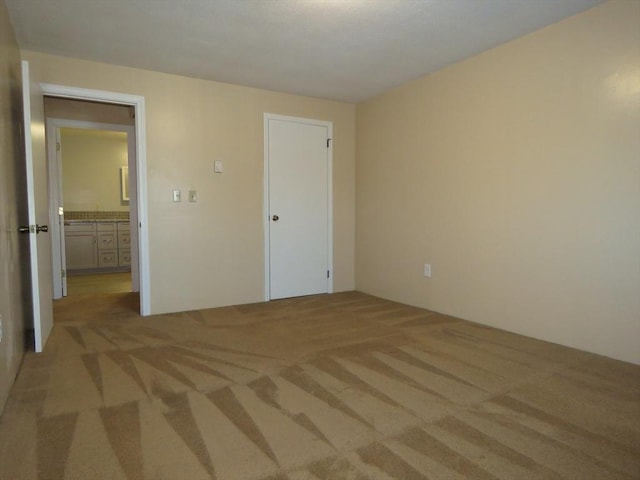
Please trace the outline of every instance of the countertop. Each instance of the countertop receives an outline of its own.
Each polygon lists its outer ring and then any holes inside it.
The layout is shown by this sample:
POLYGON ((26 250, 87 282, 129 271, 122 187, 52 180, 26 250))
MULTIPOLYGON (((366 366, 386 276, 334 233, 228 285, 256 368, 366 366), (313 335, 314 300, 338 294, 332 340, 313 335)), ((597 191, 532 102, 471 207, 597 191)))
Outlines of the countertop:
POLYGON ((85 223, 128 223, 131 221, 127 219, 72 219, 68 220, 65 220, 63 224, 67 225, 85 223))

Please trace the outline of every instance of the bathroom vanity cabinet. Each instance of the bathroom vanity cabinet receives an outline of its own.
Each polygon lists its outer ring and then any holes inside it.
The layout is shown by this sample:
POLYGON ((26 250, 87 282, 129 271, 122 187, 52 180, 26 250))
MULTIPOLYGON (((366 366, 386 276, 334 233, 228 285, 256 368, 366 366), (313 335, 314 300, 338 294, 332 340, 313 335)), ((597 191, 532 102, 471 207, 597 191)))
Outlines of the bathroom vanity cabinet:
POLYGON ((65 223, 65 247, 67 271, 84 270, 126 270, 130 268, 131 260, 131 250, 130 227, 129 222, 89 221, 77 221, 65 223))

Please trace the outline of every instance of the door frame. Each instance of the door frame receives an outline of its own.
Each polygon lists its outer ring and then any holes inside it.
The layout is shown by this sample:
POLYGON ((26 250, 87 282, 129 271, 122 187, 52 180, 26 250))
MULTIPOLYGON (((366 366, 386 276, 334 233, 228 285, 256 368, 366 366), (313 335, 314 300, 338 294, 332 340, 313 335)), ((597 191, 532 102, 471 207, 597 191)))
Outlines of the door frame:
POLYGON ((43 95, 47 96, 125 105, 134 107, 135 117, 135 139, 136 153, 135 157, 137 177, 136 181, 137 193, 138 247, 140 275, 140 314, 144 316, 151 315, 150 294, 151 287, 150 276, 148 212, 148 201, 146 155, 146 131, 145 98, 141 96, 114 92, 42 83, 41 87, 43 95))
MULTIPOLYGON (((46 121, 46 129, 47 159, 49 174, 49 209, 51 232, 53 275, 53 299, 59 299, 66 295, 65 279, 62 272, 65 264, 64 226, 61 221, 64 217, 59 214, 60 200, 63 200, 62 205, 64 205, 62 174, 62 159, 59 158, 57 144, 60 140, 58 136, 60 128, 74 128, 90 130, 113 131, 125 132, 127 136, 127 146, 131 178, 135 182, 136 155, 135 140, 135 127, 131 125, 116 124, 48 117, 46 121)), ((139 291, 139 266, 137 249, 132 249, 132 291, 139 291)), ((130 201, 131 211, 131 226, 138 224, 137 218, 136 197, 130 201)), ((137 198, 135 186, 131 190, 137 198)), ((132 236, 132 242, 136 239, 132 236)), ((136 233, 135 228, 131 231, 136 233)))
POLYGON ((327 241, 327 266, 330 273, 327 280, 327 293, 333 293, 333 279, 334 275, 333 260, 333 177, 332 173, 333 153, 333 122, 327 121, 268 113, 263 113, 264 141, 263 210, 264 254, 264 301, 270 301, 270 228, 271 224, 270 211, 269 152, 269 120, 276 120, 320 126, 327 128, 328 141, 327 156, 327 241))

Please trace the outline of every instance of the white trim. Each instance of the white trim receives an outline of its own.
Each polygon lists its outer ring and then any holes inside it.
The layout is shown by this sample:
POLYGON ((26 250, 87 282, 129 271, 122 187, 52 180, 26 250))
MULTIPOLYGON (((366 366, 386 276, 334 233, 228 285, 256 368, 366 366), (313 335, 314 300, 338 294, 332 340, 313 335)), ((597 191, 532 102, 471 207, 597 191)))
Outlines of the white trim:
POLYGON ((144 97, 135 95, 107 91, 73 87, 45 83, 41 83, 42 91, 44 95, 62 98, 67 98, 94 101, 98 101, 106 103, 123 104, 136 106, 140 101, 144 106, 144 97))
POLYGON ((327 240, 328 242, 327 263, 329 270, 328 287, 327 292, 330 294, 334 292, 333 283, 334 275, 333 252, 333 167, 333 122, 327 122, 328 130, 328 150, 327 183, 327 205, 328 213, 327 240))
POLYGON ((327 293, 333 293, 333 280, 334 276, 333 257, 333 179, 332 174, 333 152, 333 122, 275 114, 265 112, 263 116, 264 128, 264 148, 263 207, 264 257, 265 268, 264 273, 264 300, 270 302, 270 222, 269 189, 270 185, 269 178, 269 120, 277 120, 322 126, 327 128, 327 134, 330 141, 327 154, 327 224, 327 267, 330 273, 327 283, 327 293))
POLYGON ((269 113, 264 113, 263 117, 264 127, 264 156, 263 191, 263 221, 264 249, 264 301, 270 301, 270 215, 269 192, 269 163, 268 159, 269 143, 269 124, 268 120, 273 117, 269 113))
POLYGON ((146 152, 146 131, 145 98, 141 96, 106 91, 63 86, 43 83, 41 87, 44 95, 56 97, 86 100, 128 105, 134 106, 135 112, 135 117, 137 188, 138 203, 137 207, 138 217, 138 245, 140 272, 140 312, 142 316, 151 314, 150 295, 151 288, 150 277, 148 207, 146 152))
POLYGON ((61 165, 58 158, 58 152, 56 145, 60 142, 59 131, 52 123, 50 119, 46 119, 45 135, 46 137, 46 146, 47 168, 49 192, 49 219, 51 246, 53 300, 59 299, 66 295, 66 288, 64 280, 62 276, 62 266, 66 263, 64 251, 64 239, 61 233, 61 219, 58 213, 58 209, 60 205, 60 193, 62 190, 62 178, 61 165))

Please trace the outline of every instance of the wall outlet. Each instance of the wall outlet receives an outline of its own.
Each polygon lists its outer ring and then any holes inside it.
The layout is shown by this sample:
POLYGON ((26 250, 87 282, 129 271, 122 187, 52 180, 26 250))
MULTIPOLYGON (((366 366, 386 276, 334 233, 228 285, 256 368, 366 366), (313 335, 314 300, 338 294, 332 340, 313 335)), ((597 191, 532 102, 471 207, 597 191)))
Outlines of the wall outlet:
POLYGON ((427 263, 425 263, 423 273, 424 277, 431 278, 432 274, 431 269, 431 264, 427 263))

